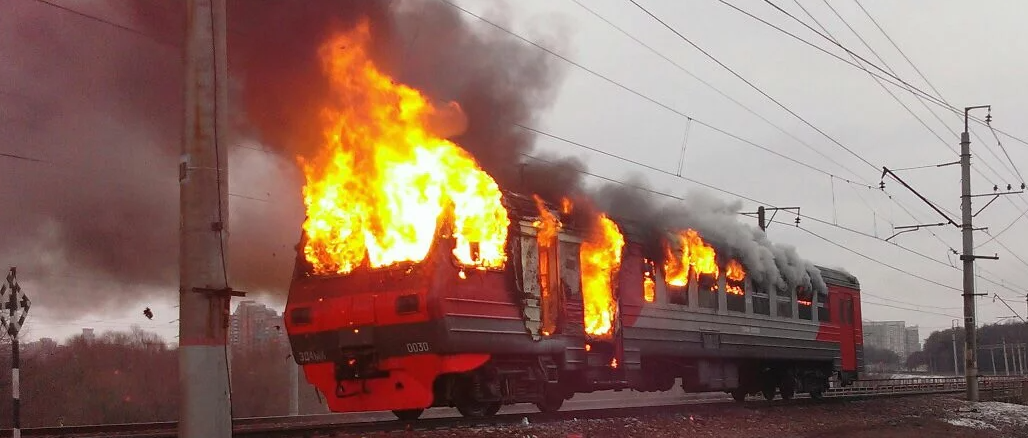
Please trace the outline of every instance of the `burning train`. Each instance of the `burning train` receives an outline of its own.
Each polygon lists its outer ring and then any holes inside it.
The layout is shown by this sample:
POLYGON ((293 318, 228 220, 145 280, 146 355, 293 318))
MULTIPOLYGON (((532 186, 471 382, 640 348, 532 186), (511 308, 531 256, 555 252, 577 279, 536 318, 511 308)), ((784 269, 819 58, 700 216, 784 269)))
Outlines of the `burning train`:
POLYGON ((303 194, 307 211, 286 309, 286 326, 296 361, 335 411, 391 410, 402 419, 415 419, 429 406, 454 406, 465 416, 494 415, 503 404, 533 403, 544 411, 554 411, 576 393, 608 390, 667 391, 679 381, 685 391, 726 391, 739 400, 750 394, 789 399, 799 392, 818 398, 832 383, 852 384, 862 367, 859 282, 846 272, 813 266, 772 245, 756 230, 750 243, 761 251, 757 257, 700 226, 645 227, 563 198, 548 202, 537 195, 506 192, 462 149, 445 137, 455 105, 438 105, 381 72, 363 49, 368 35, 365 23, 327 43, 320 53, 338 103, 324 107, 324 154, 302 161, 306 182, 303 194))

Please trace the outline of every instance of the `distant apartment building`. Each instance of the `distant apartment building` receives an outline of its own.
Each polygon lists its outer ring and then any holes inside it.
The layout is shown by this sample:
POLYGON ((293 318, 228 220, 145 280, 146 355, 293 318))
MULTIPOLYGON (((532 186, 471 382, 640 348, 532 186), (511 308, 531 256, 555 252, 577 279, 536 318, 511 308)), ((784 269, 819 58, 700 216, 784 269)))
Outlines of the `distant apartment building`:
POLYGON ((278 343, 285 342, 286 338, 282 317, 274 310, 263 304, 248 300, 240 303, 231 317, 229 332, 229 341, 233 346, 246 349, 278 343))
POLYGON ((92 328, 83 328, 82 331, 82 337, 86 342, 90 342, 94 341, 96 337, 95 334, 95 330, 92 328))
POLYGON ((890 350, 898 355, 901 359, 905 359, 909 354, 921 350, 918 326, 906 327, 904 321, 864 321, 863 326, 863 335, 864 345, 890 350))
POLYGON ((905 344, 906 348, 904 358, 915 352, 921 351, 921 344, 919 335, 919 331, 917 326, 905 328, 905 344))

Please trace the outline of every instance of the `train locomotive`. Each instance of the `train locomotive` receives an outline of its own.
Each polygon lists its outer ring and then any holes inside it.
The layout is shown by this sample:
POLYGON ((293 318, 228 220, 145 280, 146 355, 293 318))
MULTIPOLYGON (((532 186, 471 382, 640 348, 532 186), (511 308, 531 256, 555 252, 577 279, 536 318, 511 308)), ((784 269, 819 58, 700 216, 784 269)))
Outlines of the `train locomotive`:
POLYGON ((284 318, 294 356, 309 381, 323 394, 331 411, 393 411, 400 419, 413 420, 429 407, 455 407, 465 417, 493 416, 504 404, 533 403, 542 411, 555 411, 574 394, 602 390, 669 391, 678 381, 685 392, 725 391, 741 402, 748 394, 788 399, 801 392, 818 399, 832 385, 851 385, 862 369, 859 283, 855 277, 839 270, 817 267, 824 284, 820 287, 782 282, 772 290, 735 272, 745 268, 738 261, 717 255, 712 270, 681 263, 670 249, 668 234, 617 222, 624 241, 616 247, 619 262, 613 272, 604 272, 611 294, 600 321, 587 317, 596 301, 585 293, 590 286, 582 271, 590 268, 585 253, 589 232, 552 206, 530 197, 504 192, 503 202, 510 216, 504 265, 486 268, 461 266, 453 257, 454 240, 442 227, 424 259, 376 268, 360 265, 344 275, 317 275, 304 257, 302 237, 284 318), (559 230, 539 224, 564 219, 559 230))

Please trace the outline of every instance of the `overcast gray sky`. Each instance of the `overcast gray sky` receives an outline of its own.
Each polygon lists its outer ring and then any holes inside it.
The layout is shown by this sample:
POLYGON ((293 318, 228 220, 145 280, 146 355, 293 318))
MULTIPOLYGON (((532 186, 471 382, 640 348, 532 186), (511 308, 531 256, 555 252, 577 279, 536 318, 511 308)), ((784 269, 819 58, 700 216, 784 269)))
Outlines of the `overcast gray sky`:
MULTIPOLYGON (((863 315, 866 320, 903 320, 922 327, 922 337, 961 316, 959 260, 948 250, 960 247, 960 234, 953 226, 900 234, 891 241, 936 261, 880 240, 893 234, 892 226, 939 222, 941 218, 893 180, 886 180, 886 193, 877 190, 882 167, 903 168, 955 161, 962 121, 956 115, 929 102, 942 123, 905 89, 886 86, 937 134, 933 134, 865 73, 736 11, 717 0, 636 0, 644 7, 701 48, 859 156, 850 153, 764 97, 627 0, 578 0, 593 13, 571 0, 454 1, 476 14, 496 22, 533 41, 561 41, 550 49, 592 71, 568 65, 556 103, 541 116, 537 129, 674 174, 687 128, 683 177, 773 205, 801 207, 803 214, 831 224, 803 218, 801 227, 843 246, 836 246, 791 225, 773 224, 767 231, 772 240, 797 246, 801 255, 819 264, 842 267, 859 277, 864 293, 863 315), (718 133, 700 121, 822 170, 817 171, 718 133), (689 75, 596 16, 609 20, 688 71, 689 75), (724 93, 779 127, 772 126, 720 94, 724 93), (949 287, 944 287, 896 270, 906 271, 949 287), (674 110, 650 102, 633 91, 674 110), (696 119, 692 123, 675 111, 696 119)), ((908 1, 858 0, 952 106, 991 104, 995 128, 1028 139, 1028 81, 1028 29, 1024 25, 1028 2, 932 0, 908 1)), ((1003 296, 1024 317, 1028 271, 1028 219, 1017 220, 1028 208, 1028 197, 1023 195, 995 201, 974 223, 1002 236, 977 251, 1001 256, 999 261, 980 261, 980 274, 1007 287, 979 280, 979 318, 985 324, 1012 313, 991 294, 1003 296)), ((817 29, 822 24, 840 43, 929 93, 934 93, 854 0, 799 1, 820 24, 816 23, 793 0, 774 0, 776 4, 817 29), (884 61, 879 61, 829 7, 829 3, 884 61)), ((48 314, 44 306, 33 307, 29 336, 68 336, 83 327, 114 330, 135 323, 171 338, 176 334, 174 290, 163 299, 103 306, 74 321, 48 314), (143 304, 153 307, 158 316, 153 322, 140 319, 143 304)), ((265 209, 298 208, 298 194, 268 181, 289 174, 288 164, 260 152, 234 149, 231 165, 244 170, 231 173, 231 191, 278 202, 231 198, 233 221, 274 216, 265 209)), ((678 196, 697 189, 730 201, 737 198, 676 177, 540 135, 538 149, 583 158, 592 173, 620 180, 641 176, 656 189, 678 196)), ((1021 184, 988 128, 976 125, 972 146, 974 161, 973 191, 991 193, 993 184, 1021 184)), ((954 166, 901 172, 903 178, 959 220, 959 167, 954 166)), ((762 1, 727 1, 848 60, 847 54, 762 1)), ((1000 135, 1014 165, 1028 172, 1028 145, 1000 135)), ((275 263, 291 266, 290 249, 296 233, 285 233, 275 263)), ((60 14, 41 4, 32 14, 60 14)), ((0 84, 4 90, 22 90, 24 84, 0 84)), ((790 223, 795 216, 782 212, 775 219, 790 223)), ((28 202, 7 189, 4 198, 28 202)), ((503 32, 480 22, 481 32, 503 32)), ((755 210, 758 204, 744 199, 744 210, 755 210)), ((976 232, 976 242, 985 242, 990 236, 976 232)), ((28 293, 46 297, 46 291, 28 289, 28 293)), ((22 172, 20 178, 31 178, 38 173, 22 172)), ((0 185, 14 184, 0 175, 0 185)), ((32 6, 35 0, 12 0, 32 6)), ((975 198, 976 208, 988 198, 975 198)))

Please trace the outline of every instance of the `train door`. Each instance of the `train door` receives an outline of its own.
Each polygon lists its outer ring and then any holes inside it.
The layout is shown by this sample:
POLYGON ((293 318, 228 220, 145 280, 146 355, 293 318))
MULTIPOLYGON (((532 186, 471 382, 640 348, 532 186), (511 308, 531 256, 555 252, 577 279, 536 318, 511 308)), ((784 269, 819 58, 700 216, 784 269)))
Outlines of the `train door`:
POLYGON ((847 372, 853 372, 857 371, 857 356, 856 352, 857 338, 858 334, 854 326, 854 295, 848 292, 839 291, 835 294, 839 297, 838 307, 839 311, 838 319, 839 323, 840 348, 841 370, 847 372))

